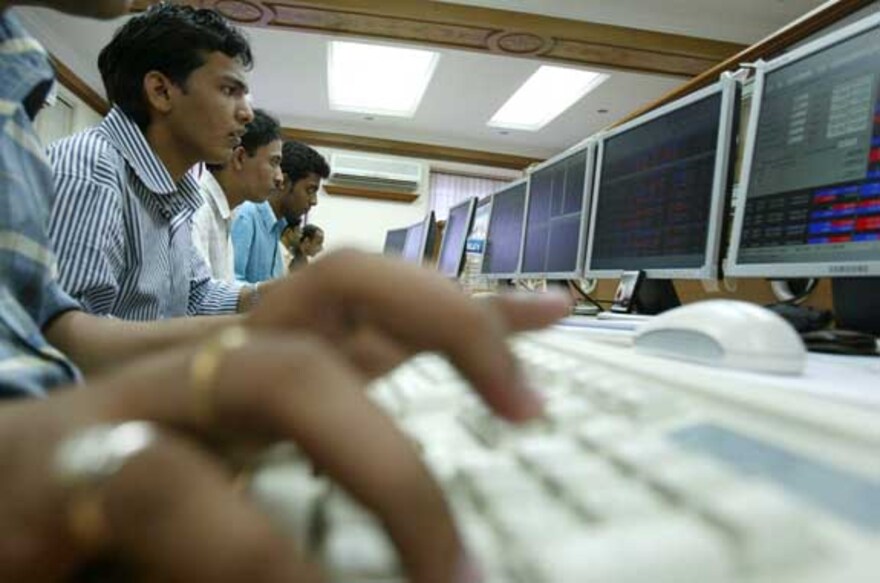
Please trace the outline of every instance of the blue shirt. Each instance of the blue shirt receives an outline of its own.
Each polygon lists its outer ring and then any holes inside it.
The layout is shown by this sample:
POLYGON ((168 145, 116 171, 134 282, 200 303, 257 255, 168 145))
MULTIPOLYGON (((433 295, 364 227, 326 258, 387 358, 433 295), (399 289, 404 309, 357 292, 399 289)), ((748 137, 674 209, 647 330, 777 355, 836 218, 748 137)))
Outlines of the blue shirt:
POLYGON ((114 108, 99 125, 54 144, 49 153, 54 168, 57 196, 49 225, 49 233, 59 258, 60 281, 65 290, 81 302, 86 311, 99 315, 109 315, 130 320, 151 320, 191 315, 232 313, 236 311, 241 284, 212 280, 209 270, 192 241, 192 215, 203 203, 196 178, 188 173, 176 184, 135 123, 118 108, 114 108))
POLYGON ((41 331, 52 319, 66 311, 79 308, 78 304, 62 291, 55 277, 56 263, 45 229, 54 194, 51 171, 24 104, 41 101, 47 84, 54 76, 43 48, 28 35, 12 14, 0 14, 0 187, 0 397, 21 396, 42 396, 52 387, 77 381, 81 378, 75 366, 47 342, 41 331))
POLYGON ((235 274, 237 280, 255 283, 281 277, 284 273, 284 264, 279 248, 281 234, 288 224, 284 217, 276 219, 274 212, 268 202, 260 203, 244 202, 236 211, 232 229, 232 237, 235 260, 235 274))

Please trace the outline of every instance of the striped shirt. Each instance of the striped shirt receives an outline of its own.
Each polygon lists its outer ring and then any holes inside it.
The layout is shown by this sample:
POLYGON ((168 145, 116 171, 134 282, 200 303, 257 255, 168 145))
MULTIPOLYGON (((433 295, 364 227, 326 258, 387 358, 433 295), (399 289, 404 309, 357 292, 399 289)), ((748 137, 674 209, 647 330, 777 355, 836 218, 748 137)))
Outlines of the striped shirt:
POLYGON ((61 285, 90 312, 132 320, 151 320, 191 315, 232 313, 236 311, 241 284, 213 280, 207 267, 193 244, 191 231, 193 214, 203 203, 196 179, 189 173, 176 184, 136 124, 118 108, 114 108, 98 126, 56 143, 50 150, 50 158, 54 167, 57 198, 51 214, 49 233, 58 255, 61 285))
POLYGON ((257 203, 247 201, 236 209, 232 232, 232 237, 235 256, 235 272, 237 280, 256 283, 284 276, 285 269, 280 249, 280 236, 288 224, 285 218, 277 218, 269 202, 257 203))
POLYGON ((79 372, 63 355, 48 344, 41 331, 55 317, 66 311, 79 308, 78 304, 62 291, 55 278, 56 260, 50 248, 45 228, 54 195, 51 170, 31 123, 31 112, 25 103, 40 105, 54 74, 44 51, 24 30, 13 16, 7 12, 0 15, 0 189, 0 398, 15 396, 43 396, 52 387, 79 381, 79 372))

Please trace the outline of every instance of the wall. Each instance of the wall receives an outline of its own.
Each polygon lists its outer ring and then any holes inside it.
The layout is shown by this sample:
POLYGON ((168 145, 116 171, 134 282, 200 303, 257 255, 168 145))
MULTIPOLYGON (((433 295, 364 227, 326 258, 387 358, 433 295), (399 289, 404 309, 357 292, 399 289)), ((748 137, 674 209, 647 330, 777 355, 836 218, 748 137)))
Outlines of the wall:
MULTIPOLYGON (((326 194, 323 190, 319 193, 318 206, 309 213, 309 221, 318 225, 325 231, 325 251, 347 247, 372 252, 382 252, 386 233, 389 229, 407 226, 423 219, 429 207, 429 173, 431 169, 513 179, 521 174, 514 171, 424 160, 417 160, 422 167, 423 176, 416 201, 409 203, 374 200, 326 194)), ((332 153, 342 151, 327 148, 315 148, 330 161, 332 153)), ((410 162, 415 159, 407 158, 410 162)))
POLYGON ((73 134, 98 124, 102 117, 66 88, 57 83, 52 91, 57 91, 57 95, 49 99, 49 103, 40 111, 35 120, 35 129, 43 144, 48 147, 51 143, 59 139, 73 134))

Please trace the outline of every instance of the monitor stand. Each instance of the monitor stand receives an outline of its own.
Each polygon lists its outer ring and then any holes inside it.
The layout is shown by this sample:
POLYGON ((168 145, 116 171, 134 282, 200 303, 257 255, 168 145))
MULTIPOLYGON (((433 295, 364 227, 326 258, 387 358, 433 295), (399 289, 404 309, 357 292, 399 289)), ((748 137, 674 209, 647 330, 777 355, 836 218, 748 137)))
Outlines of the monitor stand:
POLYGON ((681 305, 681 302, 674 287, 672 280, 646 279, 642 281, 637 289, 634 301, 634 312, 639 314, 654 315, 658 314, 681 305))
POLYGON ((838 328, 865 332, 880 337, 880 278, 832 278, 833 308, 835 320, 838 328))

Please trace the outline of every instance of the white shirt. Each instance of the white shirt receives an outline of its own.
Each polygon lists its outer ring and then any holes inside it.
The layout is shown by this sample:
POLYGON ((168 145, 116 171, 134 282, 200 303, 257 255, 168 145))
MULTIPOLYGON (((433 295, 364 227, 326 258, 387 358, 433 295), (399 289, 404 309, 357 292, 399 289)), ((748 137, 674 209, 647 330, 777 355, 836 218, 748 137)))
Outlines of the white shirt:
POLYGON ((230 282, 235 281, 234 262, 234 252, 231 238, 232 214, 224 192, 211 172, 205 172, 200 181, 199 190, 206 203, 196 211, 193 217, 192 237, 195 246, 204 259, 210 270, 213 278, 230 282))

